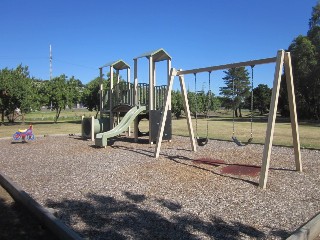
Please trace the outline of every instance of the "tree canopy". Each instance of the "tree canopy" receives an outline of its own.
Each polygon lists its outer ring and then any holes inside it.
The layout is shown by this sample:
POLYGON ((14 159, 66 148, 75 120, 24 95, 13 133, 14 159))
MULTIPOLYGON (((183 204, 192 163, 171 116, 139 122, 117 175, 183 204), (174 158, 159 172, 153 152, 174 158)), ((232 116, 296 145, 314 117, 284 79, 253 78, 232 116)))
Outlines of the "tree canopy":
POLYGON ((35 91, 34 86, 32 80, 29 75, 28 67, 20 65, 15 69, 11 69, 5 68, 0 71, 0 108, 2 116, 2 123, 4 120, 4 116, 8 117, 9 122, 13 122, 15 118, 14 110, 18 109, 23 113, 28 112, 36 105, 33 100, 35 96, 35 91))
MULTIPOLYGON (((292 63, 297 105, 297 110, 299 118, 320 120, 320 41, 320 0, 312 10, 312 14, 309 23, 309 30, 306 36, 300 35, 294 39, 288 49, 292 55, 292 63)), ((279 106, 281 113, 286 116, 289 112, 287 111, 288 107, 286 91, 285 92, 286 85, 282 84, 279 106)))
POLYGON ((47 101, 46 105, 51 109, 56 111, 56 115, 54 121, 57 122, 59 118, 62 109, 66 109, 67 106, 71 108, 75 103, 79 101, 81 97, 80 94, 79 81, 72 77, 70 79, 65 75, 63 74, 58 77, 53 78, 49 81, 45 82, 45 93, 47 96, 47 101))
POLYGON ((225 71, 223 72, 226 74, 224 78, 223 79, 226 86, 224 87, 220 87, 220 93, 224 99, 228 99, 228 100, 225 104, 229 105, 231 104, 233 105, 228 107, 232 108, 235 112, 235 116, 238 117, 242 117, 241 109, 242 109, 245 103, 245 99, 249 96, 250 96, 250 91, 251 87, 250 86, 249 73, 245 67, 239 67, 237 68, 232 68, 225 71), (233 101, 228 101, 231 99, 233 101), (238 112, 239 109, 239 114, 238 112))

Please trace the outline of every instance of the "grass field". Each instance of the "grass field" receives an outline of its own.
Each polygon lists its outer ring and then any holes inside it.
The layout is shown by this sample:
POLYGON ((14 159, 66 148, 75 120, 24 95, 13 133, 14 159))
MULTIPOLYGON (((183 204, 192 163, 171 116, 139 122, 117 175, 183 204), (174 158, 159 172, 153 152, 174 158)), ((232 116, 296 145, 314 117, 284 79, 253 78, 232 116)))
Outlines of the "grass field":
MULTIPOLYGON (((63 111, 57 124, 53 123, 55 113, 50 111, 43 111, 28 114, 25 118, 25 125, 18 121, 13 125, 7 124, 0 126, 0 138, 6 137, 10 137, 19 129, 27 128, 31 122, 34 128, 34 133, 37 135, 64 134, 69 134, 80 133, 81 129, 81 116, 95 116, 95 112, 89 112, 85 110, 74 110, 72 111, 63 111)), ((198 119, 197 130, 196 134, 196 122, 193 118, 193 126, 196 136, 202 137, 206 137, 207 133, 207 123, 208 125, 208 137, 211 139, 226 140, 230 141, 233 130, 233 122, 230 112, 221 112, 212 115, 209 119, 201 118, 198 119)), ((309 148, 320 149, 320 123, 299 122, 299 128, 301 148, 309 148)), ((291 125, 289 119, 277 118, 277 122, 275 126, 274 141, 274 145, 292 146, 292 142, 291 125)), ((244 117, 240 119, 236 119, 234 124, 235 128, 235 136, 241 141, 246 142, 250 137, 251 128, 249 115, 244 111, 244 117)), ((253 143, 264 143, 267 124, 267 117, 255 116, 253 120, 253 143)), ((183 118, 178 120, 173 120, 172 124, 173 134, 176 135, 188 136, 186 119, 183 118)), ((140 127, 141 131, 146 131, 148 123, 146 121, 142 121, 140 127)))

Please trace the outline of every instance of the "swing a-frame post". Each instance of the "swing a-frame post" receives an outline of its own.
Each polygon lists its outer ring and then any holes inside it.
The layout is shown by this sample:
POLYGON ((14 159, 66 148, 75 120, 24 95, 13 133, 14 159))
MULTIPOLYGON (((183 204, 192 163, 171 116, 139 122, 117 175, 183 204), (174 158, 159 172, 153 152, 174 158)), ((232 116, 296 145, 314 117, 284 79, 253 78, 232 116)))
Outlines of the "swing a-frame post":
POLYGON ((196 152, 196 147, 189 106, 184 79, 184 75, 189 74, 194 74, 204 72, 209 72, 239 67, 243 67, 264 64, 272 63, 276 62, 272 93, 271 101, 265 140, 262 162, 259 184, 261 188, 265 189, 267 184, 268 172, 270 164, 272 144, 273 142, 274 131, 280 87, 281 77, 284 66, 286 78, 289 103, 291 125, 296 169, 298 171, 302 171, 298 125, 295 100, 291 58, 290 53, 283 50, 279 50, 276 57, 254 60, 208 67, 186 70, 177 70, 173 68, 170 70, 169 84, 166 97, 164 109, 162 116, 158 133, 158 139, 155 150, 154 157, 157 158, 159 157, 165 122, 167 117, 167 111, 169 108, 173 83, 175 76, 179 76, 181 91, 183 100, 184 110, 186 115, 190 140, 192 150, 196 152))
POLYGON ((281 79, 281 75, 283 71, 283 66, 285 67, 285 71, 289 104, 290 116, 292 132, 294 152, 296 168, 296 171, 302 172, 302 166, 300 150, 300 144, 298 126, 294 89, 292 69, 291 60, 291 56, 289 52, 285 52, 282 50, 278 51, 273 84, 271 101, 265 140, 262 163, 261 171, 260 175, 259 186, 264 189, 266 188, 267 181, 271 155, 271 151, 274 133, 274 129, 277 111, 281 79))

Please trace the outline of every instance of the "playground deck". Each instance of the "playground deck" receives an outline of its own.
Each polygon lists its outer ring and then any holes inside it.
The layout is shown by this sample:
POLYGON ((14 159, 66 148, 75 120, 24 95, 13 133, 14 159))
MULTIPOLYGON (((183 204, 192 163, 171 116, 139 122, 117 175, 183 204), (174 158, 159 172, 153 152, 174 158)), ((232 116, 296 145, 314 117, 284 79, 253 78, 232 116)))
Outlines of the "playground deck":
POLYGON ((242 170, 248 168, 256 170, 261 163, 263 145, 251 145, 244 147, 237 147, 234 143, 221 141, 210 141, 206 146, 199 148, 197 153, 190 151, 190 143, 188 138, 174 136, 172 142, 163 142, 159 160, 153 159, 155 145, 146 144, 148 140, 141 139, 139 143, 133 143, 132 139, 124 138, 105 148, 94 148, 94 142, 81 140, 78 136, 39 137, 33 142, 12 144, 10 139, 0 139, 0 170, 9 177, 43 206, 55 209, 60 219, 83 237, 93 239, 121 239, 125 238, 144 239, 166 238, 171 239, 254 239, 260 238, 271 239, 282 239, 287 237, 296 229, 320 211, 320 181, 319 177, 320 167, 320 151, 301 150, 304 173, 295 172, 293 149, 282 147, 273 147, 267 190, 263 190, 257 187, 259 176, 255 172, 242 170), (229 166, 233 167, 233 171, 225 171, 229 166))

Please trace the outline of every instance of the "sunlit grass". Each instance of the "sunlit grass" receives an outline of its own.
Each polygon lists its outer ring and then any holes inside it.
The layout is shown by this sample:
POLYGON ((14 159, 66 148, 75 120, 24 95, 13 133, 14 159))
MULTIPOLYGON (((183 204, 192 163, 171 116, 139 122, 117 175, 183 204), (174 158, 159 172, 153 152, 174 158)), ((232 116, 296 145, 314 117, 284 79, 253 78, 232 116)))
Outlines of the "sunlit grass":
MULTIPOLYGON (((41 136, 53 134, 69 134, 80 133, 81 131, 81 122, 79 119, 78 121, 70 122, 59 122, 55 124, 51 122, 34 122, 32 123, 33 127, 33 131, 36 136, 41 136)), ((29 127, 29 123, 24 124, 0 126, 0 138, 11 137, 14 133, 20 129, 25 129, 29 127)))
MULTIPOLYGON (((231 141, 231 138, 233 134, 233 125, 232 118, 210 118, 209 120, 203 119, 198 119, 197 130, 196 129, 196 122, 194 118, 192 120, 195 136, 197 131, 199 137, 207 137, 207 122, 208 124, 208 138, 212 139, 227 140, 231 141)), ((319 124, 307 124, 299 124, 299 131, 301 147, 320 149, 320 129, 319 124)), ((292 132, 290 123, 276 122, 275 126, 273 144, 275 145, 292 146, 292 132)), ((239 141, 246 142, 251 136, 251 129, 250 118, 245 121, 240 122, 236 120, 234 124, 235 128, 235 135, 239 141)), ((253 143, 257 143, 264 144, 266 135, 267 123, 266 121, 264 122, 253 122, 253 143)), ((185 136, 188 135, 186 119, 181 119, 177 120, 173 120, 172 126, 173 130, 173 134, 185 136)))
MULTIPOLYGON (((81 116, 95 116, 95 112, 81 111, 63 111, 57 124, 53 124, 53 117, 55 113, 49 111, 47 112, 39 112, 26 115, 25 124, 18 123, 14 125, 4 125, 0 126, 0 138, 7 137, 11 137, 19 129, 23 129, 28 127, 31 122, 33 125, 35 135, 66 134, 81 133, 81 116)), ((207 137, 207 123, 208 125, 208 138, 211 139, 225 140, 230 141, 233 134, 233 118, 230 112, 225 111, 214 114, 209 118, 198 118, 196 126, 196 119, 192 117, 192 122, 195 135, 202 137, 207 137)), ((320 123, 315 123, 301 122, 299 125, 299 130, 301 147, 320 149, 320 123)), ((278 118, 275 127, 273 145, 292 146, 292 138, 291 125, 288 119, 278 118)), ((251 137, 251 129, 250 118, 245 111, 243 118, 235 119, 234 125, 235 135, 240 141, 245 142, 251 137)), ((253 143, 258 143, 263 144, 265 140, 267 125, 267 117, 255 116, 253 120, 253 143)), ((177 119, 173 119, 172 124, 172 131, 173 135, 188 136, 187 126, 187 122, 185 118, 177 119)), ((146 132, 149 124, 148 121, 141 121, 139 127, 141 131, 146 132)), ((131 129, 134 128, 132 123, 131 129)))

